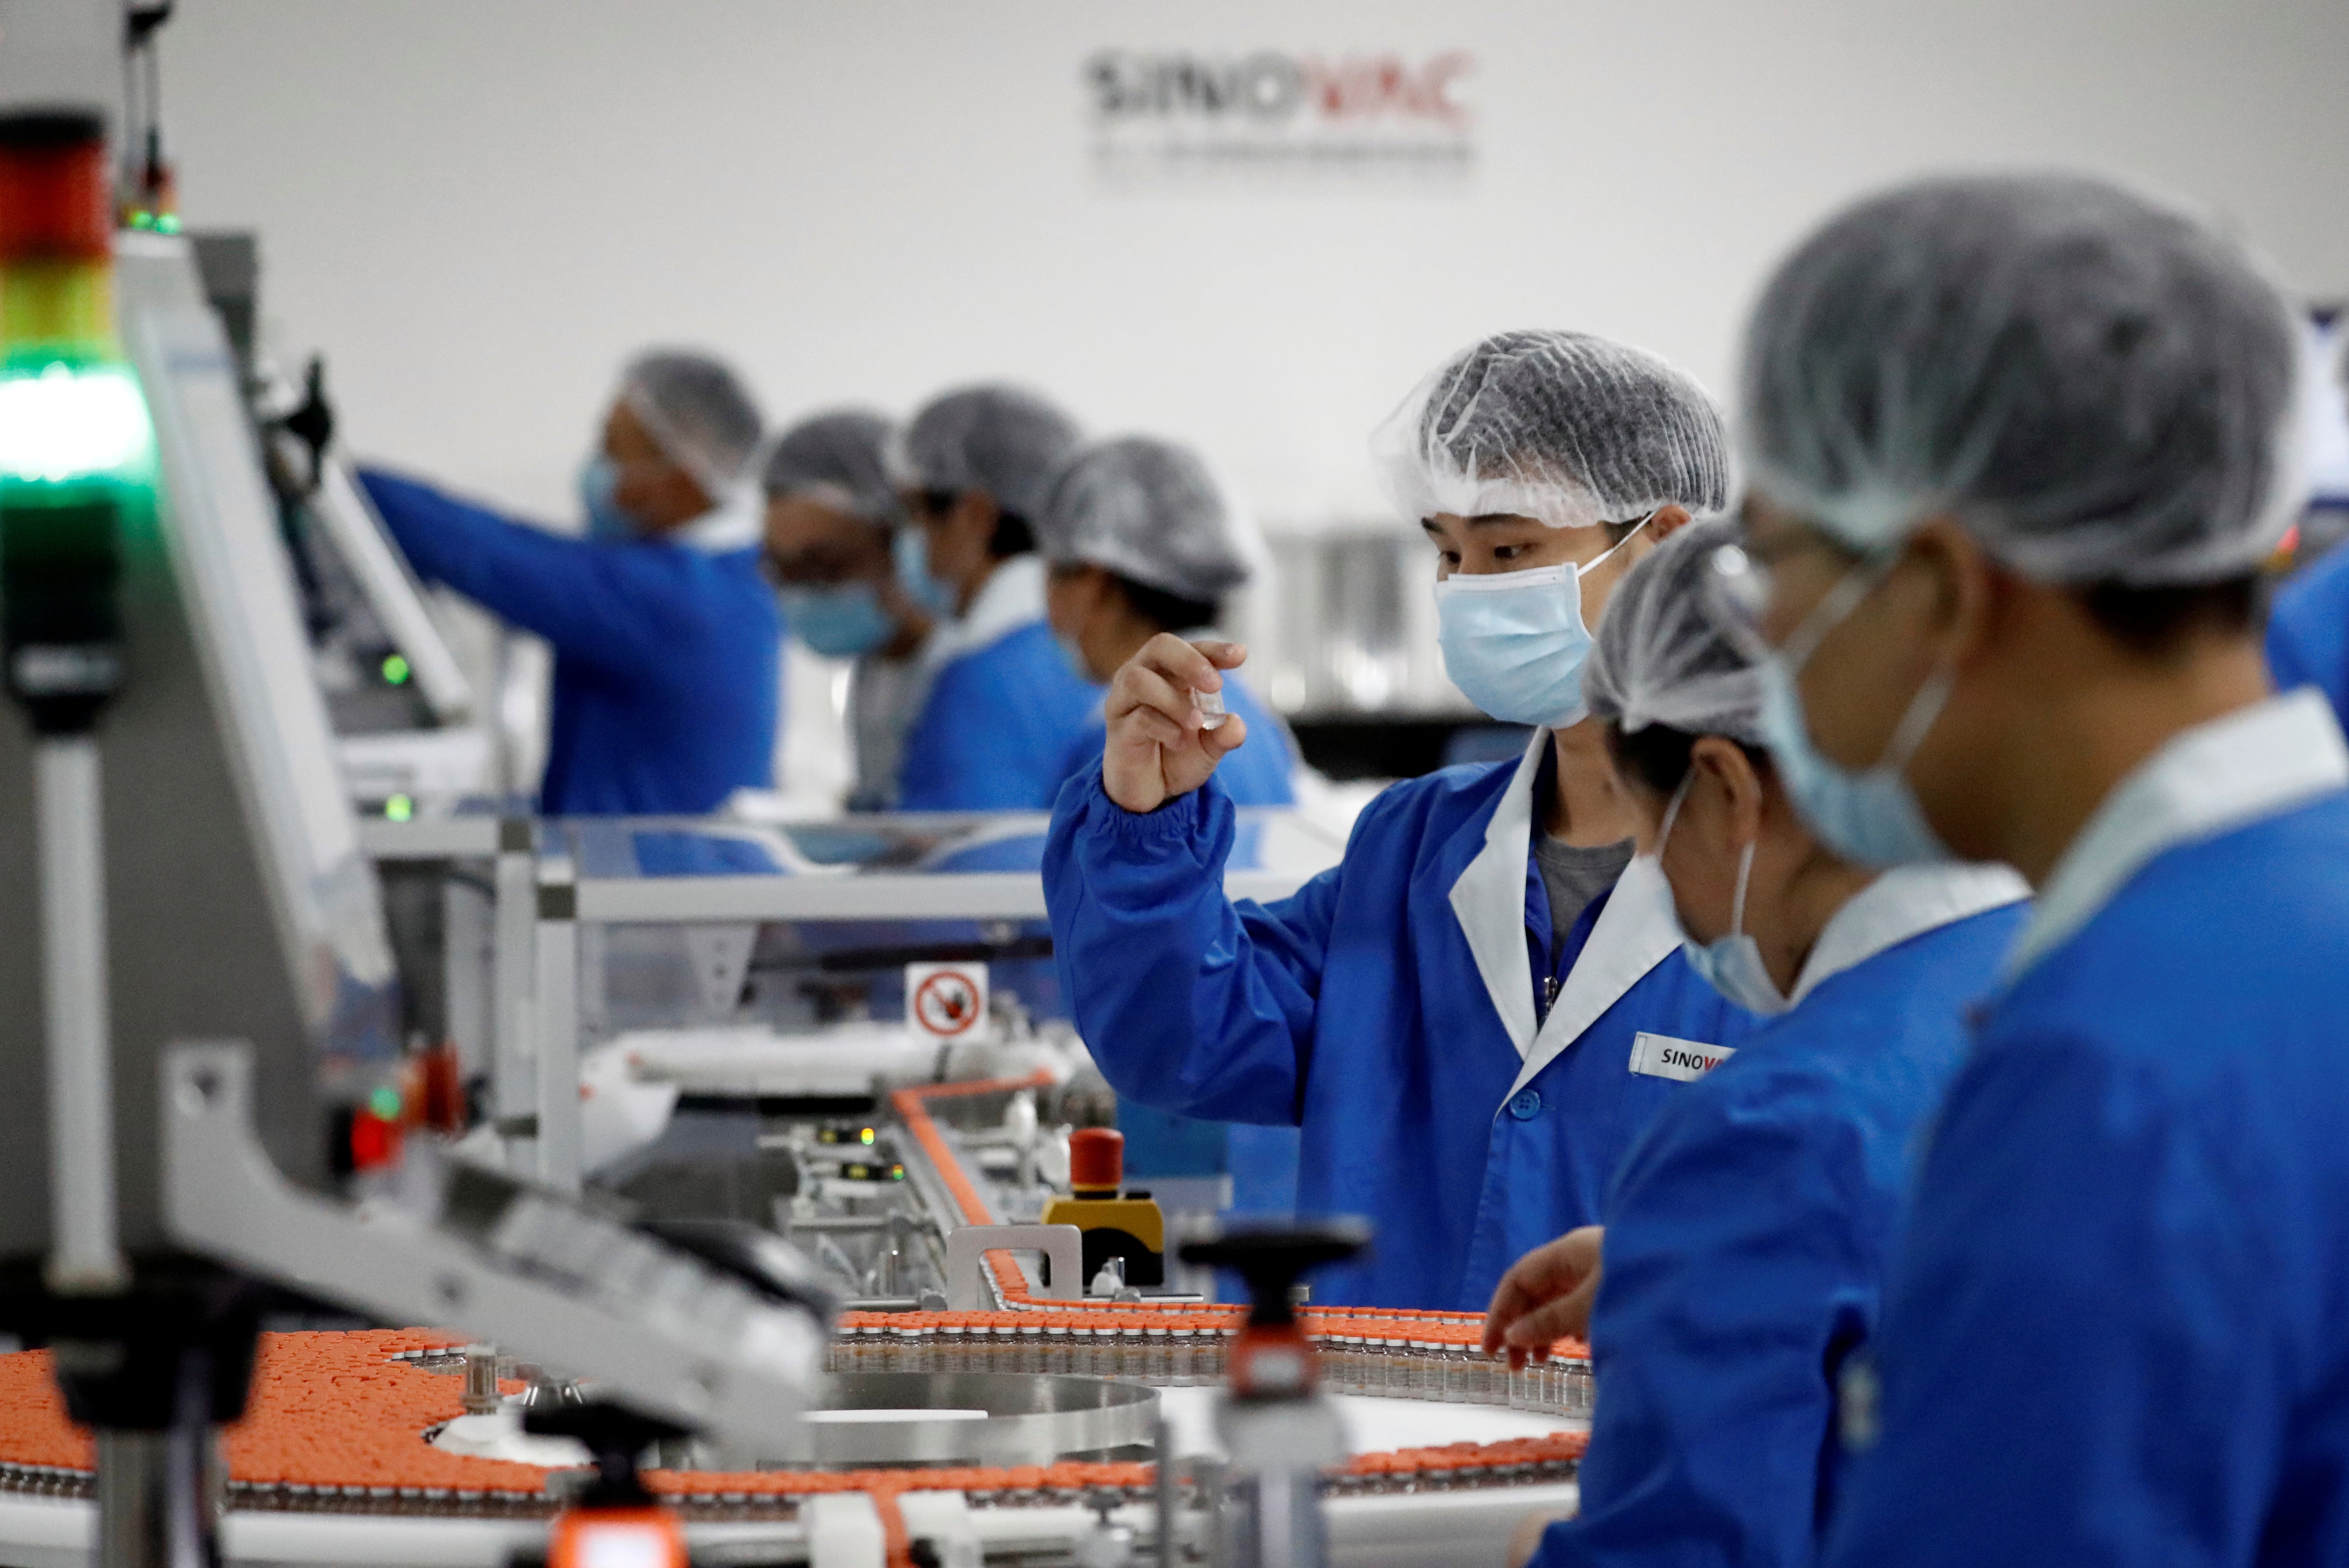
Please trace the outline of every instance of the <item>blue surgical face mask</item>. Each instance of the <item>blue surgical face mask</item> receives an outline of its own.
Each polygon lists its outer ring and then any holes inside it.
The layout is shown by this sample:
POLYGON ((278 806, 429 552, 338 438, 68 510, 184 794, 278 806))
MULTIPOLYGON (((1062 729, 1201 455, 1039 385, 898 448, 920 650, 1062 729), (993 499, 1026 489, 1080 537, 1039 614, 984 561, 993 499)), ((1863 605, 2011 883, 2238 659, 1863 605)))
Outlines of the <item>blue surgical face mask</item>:
POLYGON ((916 522, 897 528, 893 542, 893 554, 899 581, 914 602, 935 616, 951 618, 955 613, 957 596, 954 590, 933 575, 927 567, 926 531, 916 522))
POLYGON ((1440 642, 1447 676, 1481 711, 1502 722, 1563 729, 1588 716, 1581 675, 1594 639, 1584 622, 1578 580, 1635 536, 1636 531, 1588 562, 1491 574, 1454 574, 1435 583, 1440 642))
POLYGON ((577 474, 577 489, 585 514, 588 537, 611 542, 626 542, 640 538, 641 531, 629 513, 621 508, 615 498, 619 469, 609 457, 597 452, 584 461, 577 474))
MULTIPOLYGON (((1690 965, 1725 999, 1754 1013, 1771 1016, 1785 1012, 1792 1005, 1770 974, 1754 938, 1744 930, 1742 923, 1756 843, 1749 841, 1740 852, 1729 934, 1709 944, 1700 944, 1682 928, 1682 949, 1690 965)), ((1692 764, 1668 806, 1654 852, 1660 866, 1668 836, 1696 775, 1692 764)))
POLYGON ((875 587, 870 581, 855 580, 819 588, 785 583, 777 590, 789 629, 814 653, 831 658, 854 658, 871 653, 885 645, 897 631, 895 624, 880 603, 875 587))
POLYGON ((1800 672, 1820 643, 1889 573, 1889 561, 1857 566, 1828 595, 1783 649, 1758 665, 1763 689, 1762 724, 1773 762, 1805 822, 1828 849, 1847 860, 1874 867, 1949 860, 1950 852, 1932 830, 1903 773, 1937 719, 1954 685, 1954 670, 1940 669, 1917 692, 1876 764, 1857 771, 1837 764, 1819 750, 1809 735, 1797 685, 1800 672))

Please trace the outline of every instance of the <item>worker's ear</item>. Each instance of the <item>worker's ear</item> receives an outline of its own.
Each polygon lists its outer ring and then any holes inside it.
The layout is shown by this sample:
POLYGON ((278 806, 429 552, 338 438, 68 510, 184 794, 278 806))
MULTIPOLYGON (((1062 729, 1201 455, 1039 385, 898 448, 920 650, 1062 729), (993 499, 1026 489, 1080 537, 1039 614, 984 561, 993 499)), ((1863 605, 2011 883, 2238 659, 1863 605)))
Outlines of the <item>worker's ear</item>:
POLYGON ((1651 548, 1661 543, 1692 521, 1692 513, 1685 508, 1675 503, 1659 508, 1648 521, 1643 531, 1649 536, 1651 548))
POLYGON ((1760 775, 1744 748, 1723 736, 1702 736, 1696 739, 1691 749, 1691 768, 1699 771, 1699 784, 1709 785, 1719 799, 1723 834, 1722 846, 1725 852, 1760 840, 1764 807, 1764 793, 1760 775))
POLYGON ((2015 590, 2024 584, 1999 562, 1954 519, 1938 515, 1919 525, 1907 542, 1903 569, 1925 580, 1909 593, 1902 609, 1925 634, 1933 664, 1964 669, 2000 640, 2014 613, 2015 590))

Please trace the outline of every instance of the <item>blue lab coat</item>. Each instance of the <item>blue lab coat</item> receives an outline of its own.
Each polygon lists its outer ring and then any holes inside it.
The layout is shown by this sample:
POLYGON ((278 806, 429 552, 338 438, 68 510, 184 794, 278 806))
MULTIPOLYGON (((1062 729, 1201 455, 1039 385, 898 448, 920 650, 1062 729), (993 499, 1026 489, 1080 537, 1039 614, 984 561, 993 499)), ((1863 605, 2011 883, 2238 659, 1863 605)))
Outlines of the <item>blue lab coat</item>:
POLYGON ((1802 1567, 1811 1562, 1834 1479, 1834 1387, 1842 1362, 1875 1333, 1896 1225, 1909 1188, 1914 1140, 1968 1048, 1964 1008, 1991 991, 2028 906, 2017 902, 1916 934, 1826 978, 1788 1012, 1748 1036, 1734 1057, 1681 1091, 1630 1151, 1606 1202, 1605 1273, 1589 1329, 1598 1381, 1595 1427, 1580 1476, 1580 1515, 1547 1531, 1537 1565, 1661 1563, 1802 1567))
POLYGON ((539 808, 547 815, 707 813, 740 788, 769 788, 781 699, 776 674, 782 628, 773 593, 762 578, 755 547, 715 554, 657 539, 619 543, 564 537, 516 522, 411 480, 365 470, 359 480, 416 573, 470 597, 511 624, 544 638, 554 649, 550 739, 539 808))
POLYGON ((1374 1255, 1317 1277, 1316 1301, 1481 1311, 1503 1272, 1525 1252, 1598 1216, 1606 1182, 1630 1141, 1682 1084, 1630 1070, 1640 1031, 1721 1045, 1743 1037, 1752 1017, 1724 1002, 1680 958, 1660 876, 1643 861, 1552 950, 1546 900, 1529 851, 1528 820, 1551 751, 1547 734, 1522 762, 1451 769, 1386 789, 1361 815, 1342 862, 1273 905, 1228 902, 1221 884, 1235 830, 1232 801, 1217 782, 1137 816, 1105 797, 1098 766, 1065 787, 1056 809, 1043 873, 1064 992, 1080 1032, 1120 1096, 1189 1116, 1302 1128, 1299 1207, 1368 1216, 1376 1229, 1374 1255), (1540 999, 1554 982, 1562 988, 1536 1029, 1540 999))
POLYGON ((2313 685, 2322 690, 2344 725, 2349 725, 2349 545, 2338 546, 2286 583, 2274 599, 2266 638, 2267 656, 2278 690, 2313 685))
POLYGON ((1846 1382, 1846 1433, 1881 1437, 1849 1466, 1824 1561, 1839 1565, 2338 1564, 2349 1560, 2349 799, 2336 789, 2296 809, 2170 847, 2143 865, 2073 935, 2028 966, 1991 1011, 1932 1131, 1875 1353, 1876 1381, 1863 1398, 1846 1382))
POLYGON ((1098 712, 1103 691, 1072 672, 1042 620, 1030 620, 984 645, 953 656, 937 670, 920 712, 907 733, 901 764, 898 810, 909 811, 1044 810, 1050 808, 1073 746, 1098 712))

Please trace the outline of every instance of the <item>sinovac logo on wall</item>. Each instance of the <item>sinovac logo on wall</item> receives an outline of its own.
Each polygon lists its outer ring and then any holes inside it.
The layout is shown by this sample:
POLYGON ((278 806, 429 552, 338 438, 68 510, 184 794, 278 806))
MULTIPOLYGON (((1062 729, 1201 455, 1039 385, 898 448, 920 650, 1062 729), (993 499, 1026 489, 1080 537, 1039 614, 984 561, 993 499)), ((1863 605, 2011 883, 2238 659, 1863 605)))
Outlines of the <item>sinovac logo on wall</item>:
POLYGON ((1263 175, 1345 179, 1365 176, 1448 181, 1466 176, 1475 162, 1473 119, 1465 96, 1474 59, 1457 49, 1416 57, 1397 53, 1310 53, 1268 49, 1229 55, 1104 48, 1085 61, 1081 73, 1096 169, 1112 180, 1263 175))

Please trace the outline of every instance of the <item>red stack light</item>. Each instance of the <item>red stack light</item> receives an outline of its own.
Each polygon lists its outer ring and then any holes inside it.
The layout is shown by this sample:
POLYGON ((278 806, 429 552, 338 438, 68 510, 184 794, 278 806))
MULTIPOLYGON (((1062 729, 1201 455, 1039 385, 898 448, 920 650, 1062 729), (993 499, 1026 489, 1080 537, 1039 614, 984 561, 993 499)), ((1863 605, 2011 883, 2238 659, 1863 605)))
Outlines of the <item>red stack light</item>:
POLYGON ((94 116, 62 112, 12 117, 7 135, 0 139, 0 260, 103 261, 110 254, 109 185, 102 123, 94 116))

